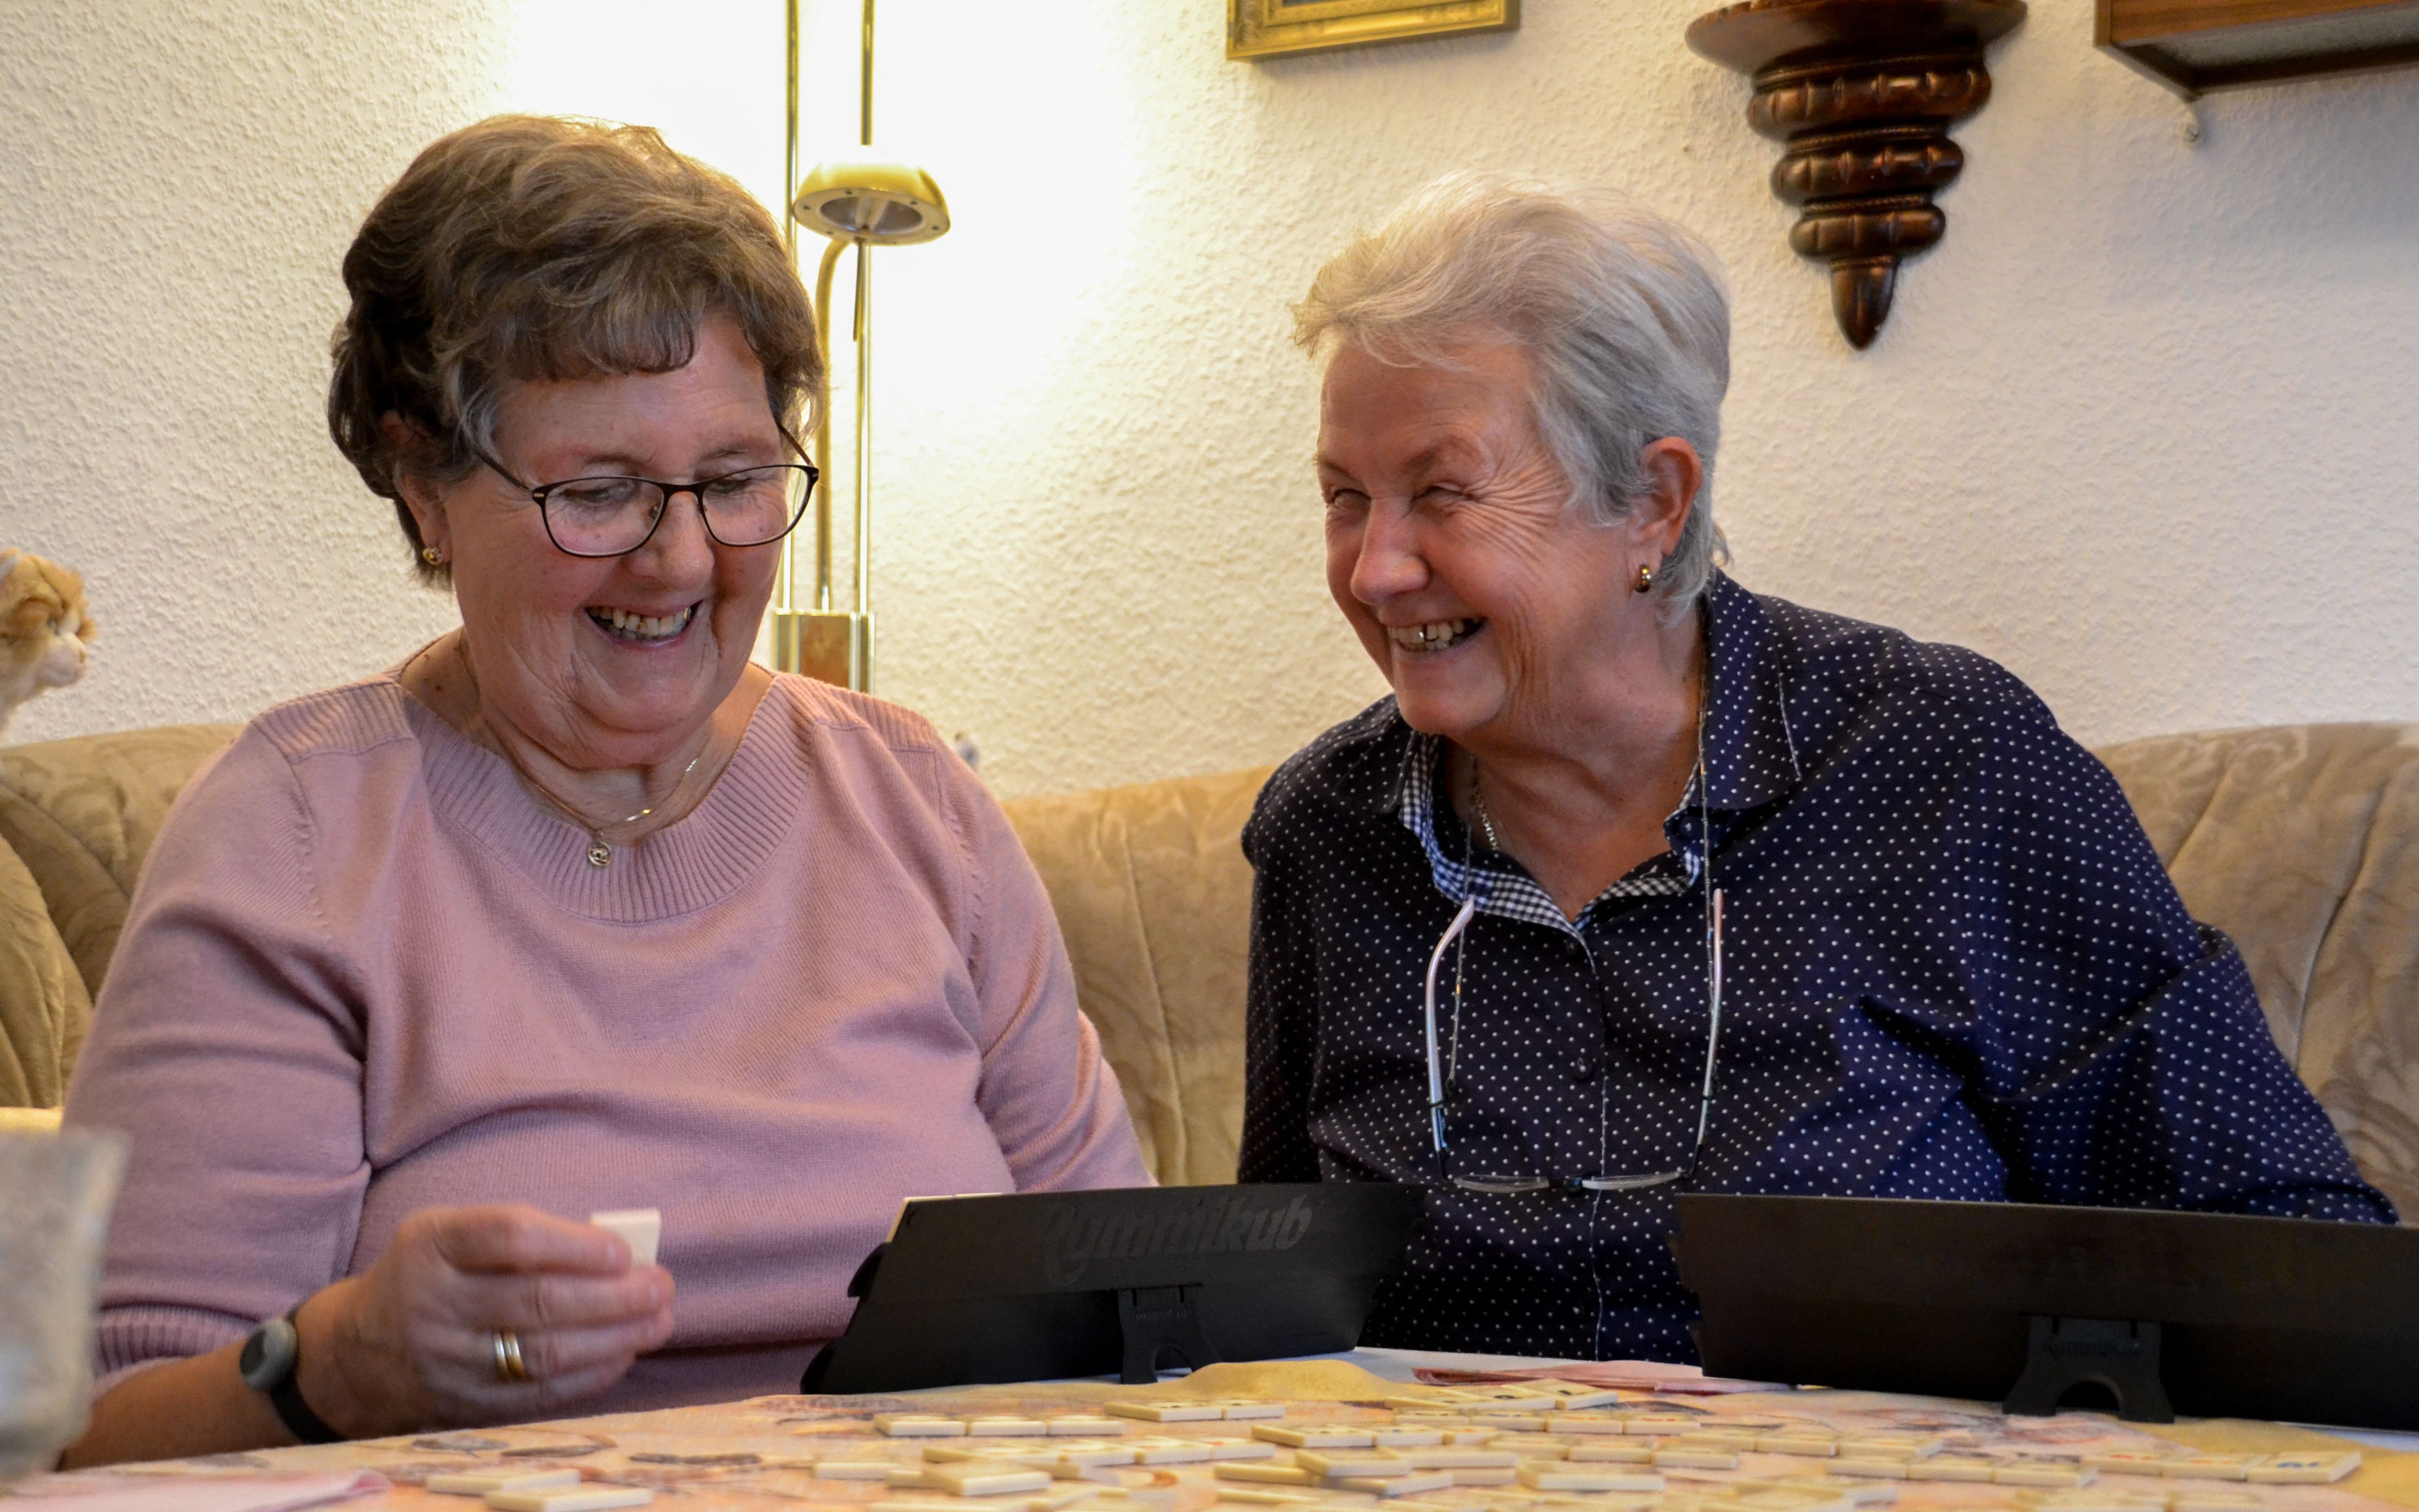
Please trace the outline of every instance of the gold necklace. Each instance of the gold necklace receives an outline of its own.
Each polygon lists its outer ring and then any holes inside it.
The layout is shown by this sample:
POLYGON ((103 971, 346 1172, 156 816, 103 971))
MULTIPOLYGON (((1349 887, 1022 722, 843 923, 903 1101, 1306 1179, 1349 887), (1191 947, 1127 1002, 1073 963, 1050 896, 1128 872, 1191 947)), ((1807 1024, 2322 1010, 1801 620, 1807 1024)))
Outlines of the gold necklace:
POLYGON ((1471 794, 1473 812, 1480 825, 1490 851, 1502 854, 1502 849, 1483 795, 1480 764, 1473 759, 1471 764, 1472 790, 1471 794))
MULTIPOLYGON (((684 769, 664 798, 616 823, 621 826, 626 826, 649 816, 677 794, 704 754, 701 750, 684 769)), ((591 829, 591 843, 586 854, 590 865, 599 868, 609 867, 613 854, 612 847, 603 838, 603 825, 591 829)))
POLYGON ((529 786, 579 827, 588 830, 591 839, 585 855, 590 865, 601 869, 610 867, 614 854, 613 846, 604 839, 604 829, 627 825, 650 816, 676 795, 703 756, 702 750, 685 767, 663 799, 620 820, 594 825, 532 775, 499 742, 509 764, 529 786))
MULTIPOLYGON (((522 764, 505 741, 491 734, 492 748, 501 753, 525 784, 579 827, 589 831, 590 841, 585 857, 593 868, 609 868, 614 855, 613 847, 603 838, 605 828, 625 826, 650 816, 675 795, 705 754, 705 748, 692 758, 662 799, 624 818, 603 825, 592 825, 577 809, 557 795, 522 764)), ((455 652, 474 700, 479 697, 477 678, 469 657, 456 641, 455 652)), ((433 649, 434 641, 412 658, 414 662, 433 649)), ((404 670, 408 672, 412 662, 407 662, 404 670)))

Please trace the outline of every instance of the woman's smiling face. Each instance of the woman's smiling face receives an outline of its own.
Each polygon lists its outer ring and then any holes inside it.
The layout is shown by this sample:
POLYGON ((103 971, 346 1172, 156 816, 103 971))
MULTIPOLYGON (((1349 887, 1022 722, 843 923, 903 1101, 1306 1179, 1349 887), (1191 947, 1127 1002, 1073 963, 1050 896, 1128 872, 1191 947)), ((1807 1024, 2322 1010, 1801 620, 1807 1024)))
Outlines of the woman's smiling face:
MULTIPOLYGON (((424 539, 451 562, 468 656, 487 717, 506 722, 568 766, 586 769, 646 765, 670 759, 734 688, 746 666, 773 587, 778 546, 724 547, 710 538, 694 494, 675 495, 647 544, 623 557, 576 558, 555 548, 528 492, 484 465, 454 486, 408 495, 424 539)), ((620 474, 683 483, 793 458, 767 401, 763 371, 733 321, 715 316, 701 323, 691 362, 675 371, 507 384, 496 431, 497 458, 531 486, 590 475, 620 474)))
POLYGON ((1355 346, 1339 350, 1327 371, 1323 393, 1318 469, 1325 511, 1330 593, 1394 690, 1404 718, 1416 729, 1454 739, 1533 739, 1552 724, 1563 696, 1585 687, 1588 662, 1637 624, 1641 609, 1624 587, 1639 550, 1626 523, 1596 525, 1573 506, 1573 486, 1539 436, 1533 414, 1533 368, 1524 348, 1506 341, 1472 340, 1426 363, 1355 346))

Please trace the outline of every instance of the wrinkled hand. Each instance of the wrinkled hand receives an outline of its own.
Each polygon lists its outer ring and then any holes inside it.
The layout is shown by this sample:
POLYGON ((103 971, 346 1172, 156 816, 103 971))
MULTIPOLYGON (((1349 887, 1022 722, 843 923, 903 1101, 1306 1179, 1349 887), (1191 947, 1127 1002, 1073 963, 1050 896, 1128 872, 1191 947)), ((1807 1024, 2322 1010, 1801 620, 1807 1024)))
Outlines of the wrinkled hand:
POLYGON ((300 1310, 301 1395, 331 1427, 355 1438, 547 1416, 606 1391, 626 1373, 637 1356, 664 1344, 672 1331, 673 1281, 661 1266, 635 1267, 626 1243, 609 1231, 516 1205, 424 1209, 408 1215, 373 1268, 314 1295, 300 1310), (498 1372, 494 1338, 498 1329, 516 1334, 529 1381, 507 1381, 498 1372))

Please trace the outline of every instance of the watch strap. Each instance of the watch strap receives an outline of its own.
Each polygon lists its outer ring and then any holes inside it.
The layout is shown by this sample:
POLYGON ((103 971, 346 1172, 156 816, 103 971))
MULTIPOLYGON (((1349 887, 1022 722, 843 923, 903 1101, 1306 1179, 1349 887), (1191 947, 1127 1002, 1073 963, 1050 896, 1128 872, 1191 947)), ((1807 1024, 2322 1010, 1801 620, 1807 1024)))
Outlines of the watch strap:
MULTIPOLYGON (((270 1405, 285 1427, 302 1444, 320 1444, 344 1442, 344 1436, 334 1430, 311 1409, 302 1396, 299 1384, 299 1341, 295 1359, 281 1378, 266 1389, 265 1394, 270 1405)), ((293 1311, 286 1315, 286 1322, 300 1330, 293 1311)))

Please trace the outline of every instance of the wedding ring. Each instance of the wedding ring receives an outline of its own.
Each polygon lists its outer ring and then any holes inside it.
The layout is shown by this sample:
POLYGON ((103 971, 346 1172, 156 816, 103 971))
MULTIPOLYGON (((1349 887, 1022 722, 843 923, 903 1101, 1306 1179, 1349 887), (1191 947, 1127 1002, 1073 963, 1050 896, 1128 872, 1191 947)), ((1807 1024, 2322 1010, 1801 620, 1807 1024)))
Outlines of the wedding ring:
POLYGON ((509 1330, 496 1330, 491 1336, 494 1359, 498 1377, 508 1382, 523 1382, 532 1379, 524 1362, 520 1343, 516 1334, 509 1330))

